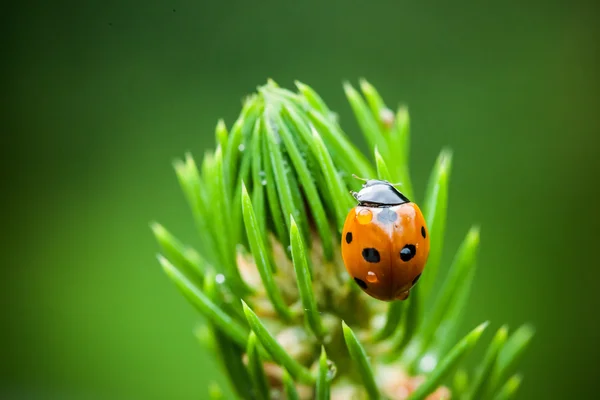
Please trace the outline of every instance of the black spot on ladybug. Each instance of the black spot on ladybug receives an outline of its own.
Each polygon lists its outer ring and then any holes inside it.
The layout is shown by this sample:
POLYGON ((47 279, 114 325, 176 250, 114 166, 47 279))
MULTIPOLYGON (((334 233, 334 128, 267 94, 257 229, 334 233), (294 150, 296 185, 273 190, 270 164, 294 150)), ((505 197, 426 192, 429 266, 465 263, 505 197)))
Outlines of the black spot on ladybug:
POLYGON ((426 232, 425 227, 422 226, 421 229, 421 234, 423 238, 426 238, 426 232))
POLYGON ((383 223, 393 223, 398 217, 397 213, 392 210, 389 208, 384 208, 378 213, 377 218, 377 220, 383 223))
POLYGON ((367 285, 364 281, 360 279, 355 277, 354 279, 357 284, 363 289, 367 289, 367 285))
POLYGON ((378 263, 380 260, 380 255, 378 251, 374 248, 366 248, 362 250, 362 255, 365 260, 366 261, 372 263, 378 263))
POLYGON ((351 232, 347 232, 345 239, 347 244, 350 244, 352 241, 353 237, 351 232))
POLYGON ((414 279, 412 282, 413 287, 418 281, 421 275, 422 274, 418 274, 414 279))
POLYGON ((400 257, 402 261, 407 262, 411 260, 416 254, 416 247, 412 244, 406 244, 400 252, 400 257))

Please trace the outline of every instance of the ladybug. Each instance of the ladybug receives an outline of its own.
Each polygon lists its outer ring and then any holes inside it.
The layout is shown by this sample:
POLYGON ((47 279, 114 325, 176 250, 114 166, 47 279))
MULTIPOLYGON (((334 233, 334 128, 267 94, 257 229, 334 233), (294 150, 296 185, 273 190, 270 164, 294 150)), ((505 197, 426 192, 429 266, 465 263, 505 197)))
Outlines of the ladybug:
POLYGON ((406 300, 412 287, 417 283, 423 271, 429 255, 430 243, 425 219, 418 205, 412 202, 389 182, 384 180, 363 179, 365 182, 359 192, 350 192, 359 203, 349 211, 344 224, 341 242, 342 256, 346 269, 359 287, 370 296, 383 301, 406 300))

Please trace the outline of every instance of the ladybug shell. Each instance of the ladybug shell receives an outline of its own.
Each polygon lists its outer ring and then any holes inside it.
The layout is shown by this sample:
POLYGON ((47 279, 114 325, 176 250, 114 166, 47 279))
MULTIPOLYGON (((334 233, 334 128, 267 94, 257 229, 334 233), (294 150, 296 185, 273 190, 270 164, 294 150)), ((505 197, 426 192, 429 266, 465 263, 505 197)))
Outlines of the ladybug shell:
POLYGON ((349 213, 345 221, 342 234, 342 255, 346 269, 363 291, 374 298, 385 301, 404 300, 408 297, 410 289, 417 283, 428 259, 430 244, 426 223, 418 204, 408 202, 403 204, 383 207, 356 206, 349 213))

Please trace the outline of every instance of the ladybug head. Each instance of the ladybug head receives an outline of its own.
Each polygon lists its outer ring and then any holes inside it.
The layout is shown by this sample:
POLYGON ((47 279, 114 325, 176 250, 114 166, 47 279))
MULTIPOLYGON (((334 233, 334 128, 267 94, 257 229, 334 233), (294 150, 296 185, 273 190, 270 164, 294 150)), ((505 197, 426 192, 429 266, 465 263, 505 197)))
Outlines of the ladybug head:
POLYGON ((359 202, 359 205, 377 207, 386 207, 398 205, 410 202, 408 198, 395 188, 393 184, 385 180, 370 179, 365 181, 362 188, 359 192, 352 192, 353 197, 359 202))
POLYGON ((371 179, 368 180, 367 179, 363 185, 363 188, 370 187, 378 185, 388 185, 395 186, 393 185, 387 181, 383 180, 371 179))

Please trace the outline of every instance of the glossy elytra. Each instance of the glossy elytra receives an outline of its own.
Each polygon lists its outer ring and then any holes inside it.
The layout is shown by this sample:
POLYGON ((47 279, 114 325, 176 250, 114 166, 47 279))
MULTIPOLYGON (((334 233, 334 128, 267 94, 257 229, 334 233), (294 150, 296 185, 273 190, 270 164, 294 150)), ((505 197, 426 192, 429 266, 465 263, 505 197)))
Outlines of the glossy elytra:
POLYGON ((424 217, 418 205, 411 201, 392 184, 384 180, 366 180, 359 192, 351 192, 358 203, 348 214, 342 231, 342 255, 346 269, 358 286, 367 294, 377 299, 385 301, 404 300, 408 298, 411 289, 420 278, 428 258, 430 245, 428 231, 424 217))

